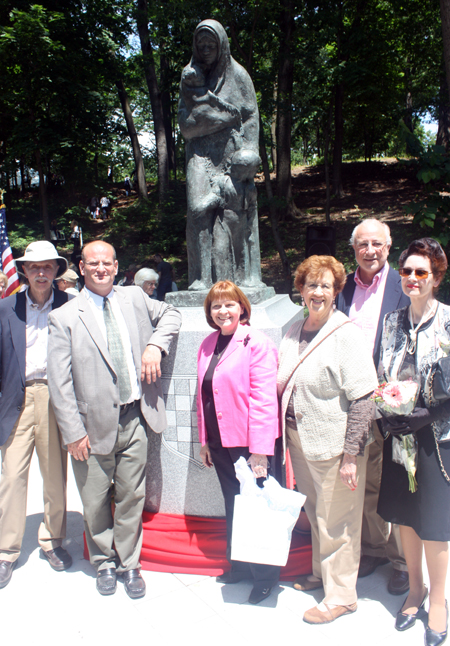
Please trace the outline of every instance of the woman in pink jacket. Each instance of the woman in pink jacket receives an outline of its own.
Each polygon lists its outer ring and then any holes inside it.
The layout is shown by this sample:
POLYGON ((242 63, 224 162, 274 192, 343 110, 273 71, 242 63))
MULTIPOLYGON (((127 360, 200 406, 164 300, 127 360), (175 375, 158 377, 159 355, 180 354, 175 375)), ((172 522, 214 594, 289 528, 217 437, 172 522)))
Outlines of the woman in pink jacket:
MULTIPOLYGON (((251 306, 247 298, 235 284, 229 281, 220 281, 213 286, 205 299, 204 306, 207 321, 216 331, 204 340, 198 352, 198 383, 197 410, 202 462, 208 467, 215 467, 221 486, 225 503, 227 531, 227 557, 230 561, 234 498, 239 492, 239 482, 235 476, 234 464, 242 455, 246 458, 256 478, 267 477, 268 457, 274 455, 275 441, 279 435, 278 408, 276 388, 277 352, 275 344, 262 333, 249 325, 251 306)), ((231 561, 231 570, 216 578, 220 583, 236 583, 247 578, 254 579, 254 586, 248 601, 255 604, 267 598, 279 579, 279 567, 267 565, 231 561)))

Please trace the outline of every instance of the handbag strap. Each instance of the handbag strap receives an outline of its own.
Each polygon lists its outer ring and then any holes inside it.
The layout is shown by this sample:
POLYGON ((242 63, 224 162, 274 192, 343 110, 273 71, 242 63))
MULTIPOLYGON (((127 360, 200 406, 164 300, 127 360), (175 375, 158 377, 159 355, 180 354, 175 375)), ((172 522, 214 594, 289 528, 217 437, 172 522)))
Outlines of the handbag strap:
POLYGON ((279 398, 281 402, 281 400, 289 382, 298 368, 309 355, 324 341, 332 334, 347 323, 351 323, 351 321, 347 320, 332 330, 327 334, 315 345, 309 350, 302 357, 292 371, 287 380, 280 394, 279 398))
POLYGON ((443 464, 436 432, 435 427, 433 422, 432 428, 435 444, 436 449, 440 468, 442 474, 446 481, 450 484, 450 478, 443 464))

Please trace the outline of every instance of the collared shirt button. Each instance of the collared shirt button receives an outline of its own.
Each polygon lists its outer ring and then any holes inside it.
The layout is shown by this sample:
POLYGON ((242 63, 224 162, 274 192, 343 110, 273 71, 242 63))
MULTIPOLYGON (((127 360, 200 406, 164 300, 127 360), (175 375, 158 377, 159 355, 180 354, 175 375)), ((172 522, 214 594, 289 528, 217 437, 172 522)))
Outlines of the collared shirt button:
POLYGON ((222 413, 219 412, 217 415, 218 419, 221 419, 222 417, 222 413))
POLYGON ((301 420, 303 416, 302 413, 298 412, 295 415, 295 416, 297 420, 301 420))
POLYGON ((218 389, 215 389, 214 392, 216 394, 218 394, 218 389))
POLYGON ((297 393, 297 385, 294 385, 293 389, 293 393, 297 393))

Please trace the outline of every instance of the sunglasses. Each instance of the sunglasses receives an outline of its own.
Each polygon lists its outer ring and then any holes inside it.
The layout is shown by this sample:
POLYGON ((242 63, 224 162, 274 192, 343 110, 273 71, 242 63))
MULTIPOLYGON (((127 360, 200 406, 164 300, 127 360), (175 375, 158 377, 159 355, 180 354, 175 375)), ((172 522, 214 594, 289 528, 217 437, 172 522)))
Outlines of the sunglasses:
POLYGON ((426 270, 420 269, 402 268, 403 269, 399 269, 399 272, 400 276, 405 278, 408 277, 414 273, 418 279, 424 279, 428 278, 429 275, 433 273, 434 272, 429 272, 426 270))

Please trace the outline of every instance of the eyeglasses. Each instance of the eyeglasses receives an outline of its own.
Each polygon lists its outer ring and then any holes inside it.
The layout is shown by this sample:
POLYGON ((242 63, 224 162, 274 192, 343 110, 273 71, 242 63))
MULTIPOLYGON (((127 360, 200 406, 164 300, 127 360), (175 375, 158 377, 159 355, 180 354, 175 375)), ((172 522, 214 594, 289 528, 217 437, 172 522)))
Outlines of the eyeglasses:
POLYGON ((321 284, 312 283, 310 284, 305 284, 305 288, 309 291, 316 291, 318 287, 320 287, 322 291, 326 292, 334 290, 333 289, 333 285, 327 284, 329 283, 321 284))
POLYGON ((431 274, 433 274, 433 272, 428 272, 427 270, 419 269, 403 268, 398 270, 401 277, 405 278, 408 277, 414 273, 417 278, 420 279, 426 279, 431 274))
POLYGON ((362 242, 357 242, 355 245, 359 252, 366 253, 369 249, 369 243, 375 251, 378 252, 383 250, 387 243, 386 242, 376 241, 370 241, 370 243, 367 241, 360 241, 362 242))

